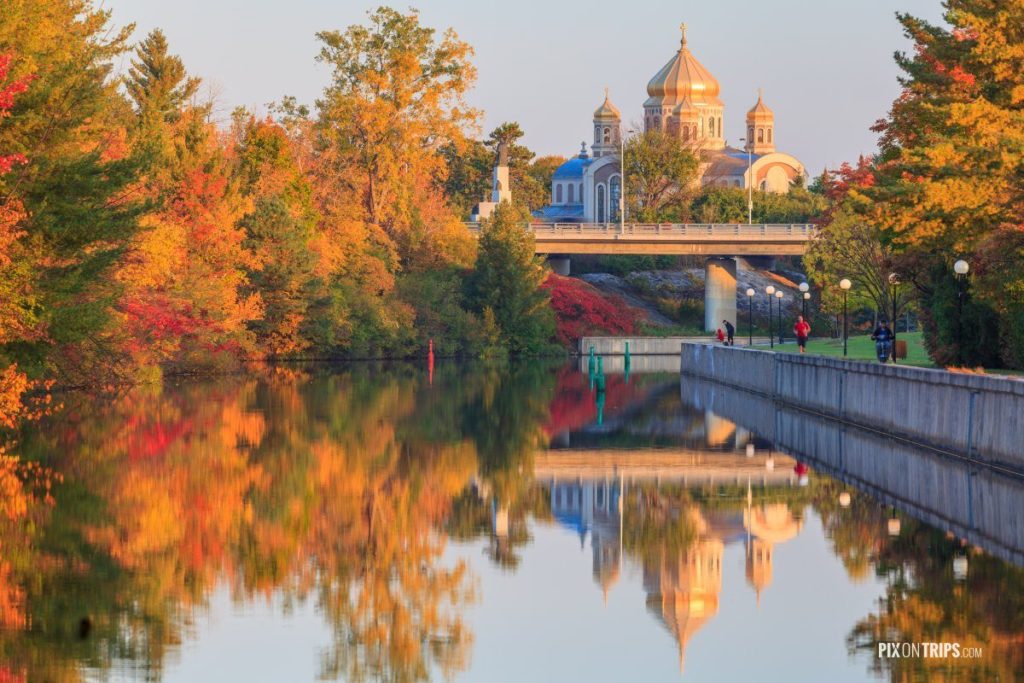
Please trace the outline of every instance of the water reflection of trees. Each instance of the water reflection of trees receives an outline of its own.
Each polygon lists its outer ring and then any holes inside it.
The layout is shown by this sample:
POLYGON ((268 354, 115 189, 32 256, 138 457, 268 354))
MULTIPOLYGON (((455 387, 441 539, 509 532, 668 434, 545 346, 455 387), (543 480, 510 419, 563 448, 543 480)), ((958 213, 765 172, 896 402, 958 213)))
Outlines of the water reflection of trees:
POLYGON ((877 613, 868 615, 852 627, 847 643, 851 654, 860 654, 874 674, 896 681, 1024 681, 1024 570, 963 545, 959 539, 881 506, 869 497, 853 492, 847 508, 836 503, 841 487, 833 482, 828 492, 815 502, 835 551, 854 580, 864 579, 872 572, 886 583, 885 595, 879 600, 877 613), (961 648, 981 648, 981 657, 963 658, 942 657, 878 658, 878 643, 958 643, 961 648), (966 576, 957 576, 954 570, 954 561, 966 563, 966 576), (900 523, 891 536, 889 523, 895 514, 900 523))
POLYGON ((333 630, 332 644, 321 654, 321 673, 325 678, 423 680, 435 669, 448 675, 465 667, 472 638, 461 617, 462 607, 473 598, 473 580, 464 564, 444 560, 445 528, 458 528, 459 504, 477 481, 491 500, 515 509, 525 530, 525 517, 538 511, 538 498, 528 483, 551 389, 550 375, 543 368, 465 373, 439 367, 432 386, 415 368, 378 366, 319 376, 280 371, 268 377, 136 392, 102 404, 70 400, 66 411, 29 436, 21 449, 31 460, 48 463, 65 478, 54 490, 57 505, 46 506, 44 491, 24 496, 25 508, 0 524, 0 619, 0 675, 13 680, 80 680, 83 667, 103 671, 115 668, 138 678, 159 679, 168 653, 194 634, 195 618, 217 586, 227 584, 237 602, 279 595, 286 606, 312 599, 333 630))

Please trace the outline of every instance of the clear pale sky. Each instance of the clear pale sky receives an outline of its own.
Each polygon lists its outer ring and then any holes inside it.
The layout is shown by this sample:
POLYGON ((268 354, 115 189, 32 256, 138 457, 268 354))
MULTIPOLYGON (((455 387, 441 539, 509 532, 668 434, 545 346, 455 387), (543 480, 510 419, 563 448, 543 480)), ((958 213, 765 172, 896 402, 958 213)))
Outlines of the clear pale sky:
MULTIPOLYGON (((909 48, 893 15, 901 10, 936 21, 941 19, 940 0, 791 0, 720 2, 573 0, 403 0, 392 4, 399 9, 417 6, 426 25, 441 29, 451 27, 475 48, 479 78, 469 102, 484 111, 483 132, 507 120, 519 121, 526 133, 526 144, 540 154, 573 155, 583 139, 590 141, 590 121, 607 85, 627 122, 639 122, 648 81, 678 48, 680 22, 687 22, 690 49, 721 83, 727 141, 733 145, 743 133, 745 111, 755 102, 757 87, 764 87, 766 103, 775 110, 777 147, 802 159, 811 174, 874 150, 875 136, 868 128, 887 111, 898 90, 893 52, 909 48)), ((221 112, 243 104, 260 110, 287 94, 311 105, 328 79, 328 70, 313 61, 318 49, 314 33, 360 23, 381 1, 342 0, 101 0, 118 25, 136 22, 138 39, 155 26, 164 29, 173 51, 181 56, 190 72, 202 77, 218 98, 221 112)))

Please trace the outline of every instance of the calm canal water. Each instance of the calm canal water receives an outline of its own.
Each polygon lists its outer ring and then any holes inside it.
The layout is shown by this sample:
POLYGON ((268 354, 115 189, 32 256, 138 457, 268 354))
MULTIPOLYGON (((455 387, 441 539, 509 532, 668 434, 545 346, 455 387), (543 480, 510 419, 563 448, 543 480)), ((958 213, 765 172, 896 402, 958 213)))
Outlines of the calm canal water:
MULTIPOLYGON (((329 370, 283 369, 247 377, 138 390, 107 402, 67 396, 64 408, 26 436, 18 451, 42 468, 9 468, 1 481, 6 508, 0 522, 0 681, 150 680, 181 681, 443 680, 502 681, 703 681, 1024 680, 1024 571, 1017 564, 1023 483, 998 482, 1016 528, 961 541, 963 524, 901 489, 901 504, 887 498, 887 481, 858 484, 827 476, 830 453, 787 455, 737 417, 725 418, 675 373, 609 373, 604 393, 597 392, 584 366, 519 365, 499 370, 441 362, 432 375, 416 365, 355 365, 329 370), (878 659, 877 642, 952 642, 981 651, 978 657, 878 659)), ((921 483, 921 490, 944 485, 950 475, 921 483)), ((878 458, 897 457, 884 443, 876 446, 878 458)))

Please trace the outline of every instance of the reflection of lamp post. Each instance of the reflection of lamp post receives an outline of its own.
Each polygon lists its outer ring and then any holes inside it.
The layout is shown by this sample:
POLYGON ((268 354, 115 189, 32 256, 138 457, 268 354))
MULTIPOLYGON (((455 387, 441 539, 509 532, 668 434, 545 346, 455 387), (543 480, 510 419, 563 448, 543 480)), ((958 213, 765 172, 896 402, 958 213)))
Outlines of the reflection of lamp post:
POLYGON ((752 347, 752 299, 755 293, 754 288, 749 288, 745 291, 748 298, 748 333, 749 337, 747 345, 752 347))
POLYGON ((953 576, 956 581, 963 581, 967 578, 968 568, 968 560, 966 555, 961 553, 954 557, 952 564, 953 576))
POLYGON ((892 509, 891 516, 887 522, 887 529, 889 536, 896 537, 900 535, 901 527, 901 521, 896 515, 896 511, 894 507, 892 509))
POLYGON ((780 345, 783 343, 783 334, 782 319, 781 310, 783 294, 782 290, 777 290, 775 295, 778 300, 778 338, 780 345))
POLYGON ((963 351, 963 303, 965 292, 964 290, 965 278, 969 270, 969 264, 965 260, 961 259, 954 262, 954 270, 956 274, 958 285, 958 322, 957 320, 958 335, 957 354, 958 364, 962 366, 965 364, 965 357, 963 351))
POLYGON ((897 288, 900 283, 899 275, 894 272, 889 274, 888 281, 890 285, 890 289, 892 305, 892 316, 893 320, 892 329, 892 337, 893 345, 891 355, 894 365, 897 361, 896 345, 897 335, 896 331, 897 321, 897 288))
POLYGON ((745 450, 746 457, 751 458, 754 456, 756 451, 754 443, 747 443, 745 450))
POLYGON ((769 327, 770 347, 774 349, 774 336, 773 319, 772 296, 776 291, 773 285, 768 285, 765 290, 769 301, 769 327))
POLYGON ((840 281, 839 285, 843 294, 843 354, 845 358, 848 354, 848 331, 847 308, 847 294, 852 285, 851 281, 845 278, 840 281))
POLYGON ((802 282, 799 286, 800 293, 802 291, 803 305, 802 311, 805 322, 807 318, 807 302, 810 298, 809 289, 809 284, 806 282, 802 282))

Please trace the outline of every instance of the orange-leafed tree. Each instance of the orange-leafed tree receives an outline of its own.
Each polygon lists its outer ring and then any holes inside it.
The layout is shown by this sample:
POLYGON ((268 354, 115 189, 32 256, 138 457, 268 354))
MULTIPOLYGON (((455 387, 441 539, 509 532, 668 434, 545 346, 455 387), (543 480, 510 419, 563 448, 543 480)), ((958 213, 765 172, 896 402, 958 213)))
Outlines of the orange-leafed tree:
POLYGON ((252 349, 252 336, 246 325, 261 315, 259 294, 244 291, 255 260, 245 245, 245 232, 238 223, 251 206, 233 175, 232 149, 227 138, 208 120, 209 106, 192 104, 188 98, 195 92, 197 81, 187 76, 179 59, 167 54, 167 43, 153 34, 138 49, 138 58, 128 79, 128 90, 135 105, 137 121, 132 144, 147 154, 148 164, 140 186, 153 207, 142 219, 141 228, 117 274, 125 289, 119 307, 124 323, 127 345, 138 365, 150 368, 165 366, 177 371, 229 367, 252 349))

